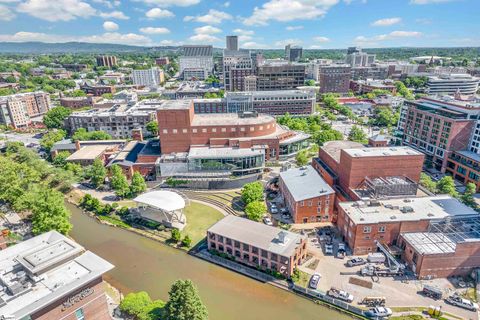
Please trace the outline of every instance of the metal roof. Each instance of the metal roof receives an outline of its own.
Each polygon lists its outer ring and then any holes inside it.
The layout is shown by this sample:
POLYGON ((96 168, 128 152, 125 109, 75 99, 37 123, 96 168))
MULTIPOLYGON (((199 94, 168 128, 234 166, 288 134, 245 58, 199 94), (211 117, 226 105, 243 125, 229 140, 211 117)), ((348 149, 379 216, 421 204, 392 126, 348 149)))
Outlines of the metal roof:
POLYGON ((280 177, 291 194, 295 201, 300 201, 330 194, 334 194, 335 192, 322 178, 318 172, 310 165, 300 168, 292 169, 280 173, 280 177))
POLYGON ((134 201, 148 206, 167 211, 171 211, 180 210, 185 207, 185 201, 178 193, 171 191, 153 191, 141 194, 134 199, 134 201))

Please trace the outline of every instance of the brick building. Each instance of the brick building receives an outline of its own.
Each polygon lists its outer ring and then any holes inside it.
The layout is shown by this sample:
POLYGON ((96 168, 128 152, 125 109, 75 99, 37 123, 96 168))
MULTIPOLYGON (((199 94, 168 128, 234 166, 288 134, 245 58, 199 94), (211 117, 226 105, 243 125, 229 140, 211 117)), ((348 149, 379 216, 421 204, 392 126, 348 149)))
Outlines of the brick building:
POLYGON ((266 64, 259 65, 257 69, 257 77, 256 81, 257 91, 286 90, 292 90, 304 85, 305 79, 305 65, 296 63, 264 63, 266 64))
POLYGON ((84 96, 86 97, 62 97, 58 100, 60 100, 60 105, 65 107, 67 108, 76 109, 86 107, 93 107, 94 103, 98 100, 93 97, 89 96, 84 96))
POLYGON ((97 66, 101 67, 105 67, 112 68, 112 67, 117 65, 117 57, 115 56, 101 55, 103 56, 97 56, 96 58, 97 66))
POLYGON ((27 127, 33 124, 33 118, 40 116, 44 114, 52 107, 49 94, 42 92, 34 92, 30 93, 23 93, 0 97, 0 123, 15 128, 27 127))
POLYGON ((279 189, 284 199, 286 205, 293 219, 294 223, 323 222, 331 222, 333 217, 333 211, 335 196, 335 191, 324 181, 316 170, 311 165, 299 168, 293 169, 286 171, 280 173, 279 184, 279 189))
POLYGON ((208 229, 207 234, 208 249, 227 254, 234 258, 238 262, 254 267, 278 271, 289 278, 297 266, 302 264, 306 257, 307 253, 306 247, 307 237, 302 235, 266 225, 243 218, 229 215, 224 218, 208 229))
POLYGON ((463 276, 470 275, 472 271, 480 266, 480 220, 478 214, 468 216, 460 216, 438 221, 432 221, 428 229, 423 232, 407 233, 402 233, 399 238, 398 244, 403 250, 402 258, 415 273, 420 278, 463 276))
POLYGON ((80 86, 80 90, 84 91, 86 94, 90 94, 94 96, 101 96, 104 94, 112 94, 116 92, 115 86, 96 84, 90 84, 86 82, 85 82, 80 86))
POLYGON ((338 215, 337 226, 346 242, 355 254, 365 254, 376 251, 375 240, 387 245, 398 246, 398 238, 401 233, 424 232, 428 230, 431 221, 444 219, 460 215, 478 215, 474 210, 466 206, 456 199, 446 195, 430 197, 408 198, 396 198, 381 200, 342 202, 338 203, 338 215))
POLYGON ((469 183, 473 183, 476 185, 477 191, 480 190, 480 154, 470 151, 454 151, 449 157, 447 161, 446 173, 450 174, 458 181, 465 184, 469 183))
POLYGON ((320 93, 348 93, 350 88, 349 87, 351 75, 351 69, 350 65, 320 65, 318 73, 320 89, 320 93))
POLYGON ((0 262, 2 273, 2 285, 4 289, 0 293, 0 315, 6 319, 24 319, 41 320, 60 319, 71 320, 84 319, 111 320, 102 279, 103 274, 111 270, 114 266, 91 252, 86 250, 75 242, 55 231, 50 231, 0 251, 0 262))

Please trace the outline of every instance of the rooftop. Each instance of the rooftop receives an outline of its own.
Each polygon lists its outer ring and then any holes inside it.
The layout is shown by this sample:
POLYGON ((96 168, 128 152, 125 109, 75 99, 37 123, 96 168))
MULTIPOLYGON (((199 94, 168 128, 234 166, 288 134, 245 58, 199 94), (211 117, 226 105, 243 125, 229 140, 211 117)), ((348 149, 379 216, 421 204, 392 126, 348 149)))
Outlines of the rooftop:
POLYGON ((340 162, 340 157, 341 151, 342 149, 355 148, 364 148, 364 145, 360 143, 351 141, 343 140, 337 140, 335 141, 331 141, 324 143, 324 145, 320 148, 323 150, 338 163, 340 162))
POLYGON ((301 244, 302 240, 306 240, 306 236, 291 232, 243 218, 238 217, 231 215, 229 215, 224 218, 208 229, 208 231, 231 239, 236 240, 285 257, 290 257, 295 253, 295 249, 301 244), (281 241, 281 236, 284 236, 284 242, 281 241))
POLYGON ((106 150, 115 146, 116 145, 88 145, 82 147, 77 151, 72 154, 66 159, 67 161, 88 160, 94 160, 101 156, 106 150))
POLYGON ((398 198, 375 201, 340 202, 338 206, 344 210, 350 219, 356 224, 369 224, 408 221, 431 220, 440 219, 462 215, 479 215, 476 211, 457 200, 447 195, 437 195, 439 196, 410 198, 398 198))
POLYGON ((134 201, 148 206, 167 211, 171 211, 180 210, 185 207, 185 201, 178 193, 171 191, 165 191, 162 190, 158 191, 153 191, 141 194, 134 199, 134 201))
POLYGON ((207 126, 238 125, 250 125, 261 124, 276 121, 272 116, 264 114, 260 114, 256 117, 241 117, 237 114, 233 113, 220 113, 218 114, 195 114, 192 122, 192 126, 207 126))
POLYGON ((171 109, 173 110, 180 109, 190 109, 192 105, 192 100, 167 100, 162 102, 160 106, 157 107, 158 110, 167 110, 171 109))
POLYGON ((15 319, 21 319, 49 305, 53 302, 75 291, 101 276, 106 272, 112 269, 113 265, 85 249, 68 238, 55 231, 50 231, 15 245, 4 250, 0 251, 0 280, 4 290, 0 292, 0 316, 11 316, 15 319))
POLYGON ((462 150, 464 151, 455 151, 455 153, 465 157, 473 160, 477 162, 480 162, 480 155, 474 152, 466 150, 462 150))
POLYGON ((280 173, 281 178, 292 195, 295 201, 300 201, 326 195, 333 194, 336 192, 324 181, 316 170, 312 166, 308 165, 308 166, 288 170, 280 173))
POLYGON ((456 244, 448 237, 441 233, 417 232, 419 233, 406 233, 402 234, 402 235, 406 242, 410 244, 418 253, 423 254, 435 254, 450 253, 454 253, 456 248, 456 244))
POLYGON ((401 156, 423 156, 423 154, 409 147, 381 147, 361 148, 343 149, 344 152, 352 157, 378 157, 401 156))

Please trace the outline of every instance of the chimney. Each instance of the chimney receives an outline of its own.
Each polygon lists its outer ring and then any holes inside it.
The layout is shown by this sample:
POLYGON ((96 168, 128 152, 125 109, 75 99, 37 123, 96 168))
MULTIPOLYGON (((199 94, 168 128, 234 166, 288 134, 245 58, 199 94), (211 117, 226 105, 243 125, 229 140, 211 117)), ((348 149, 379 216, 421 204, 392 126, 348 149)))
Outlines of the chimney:
POLYGON ((141 128, 136 128, 132 130, 132 139, 138 141, 143 141, 143 133, 141 128))
POLYGON ((77 151, 80 150, 81 147, 80 142, 81 141, 77 140, 75 142, 75 147, 77 151))
POLYGON ((286 242, 286 237, 287 233, 283 231, 280 231, 278 234, 278 239, 280 243, 285 244, 286 242))

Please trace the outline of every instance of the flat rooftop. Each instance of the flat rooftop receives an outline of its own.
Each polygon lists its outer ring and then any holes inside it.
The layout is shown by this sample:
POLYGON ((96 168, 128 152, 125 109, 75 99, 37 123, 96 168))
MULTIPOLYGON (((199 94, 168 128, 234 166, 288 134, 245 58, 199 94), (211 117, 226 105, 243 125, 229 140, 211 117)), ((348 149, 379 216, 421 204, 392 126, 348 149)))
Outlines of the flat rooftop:
POLYGON ((466 150, 462 151, 455 151, 455 153, 460 155, 478 162, 480 162, 480 155, 474 152, 466 150))
POLYGON ((323 196, 336 193, 327 183, 326 183, 315 169, 310 165, 307 166, 288 170, 280 173, 280 176, 285 185, 293 197, 295 201, 300 201, 314 198, 319 196, 323 196))
POLYGON ((356 148, 364 148, 364 145, 360 143, 351 141, 343 140, 337 140, 335 141, 330 141, 325 143, 321 148, 323 150, 332 158, 338 163, 340 162, 340 158, 341 150, 345 149, 356 148))
POLYGON ((159 110, 168 110, 185 109, 189 109, 192 107, 193 101, 191 100, 165 100, 156 108, 159 110))
POLYGON ((188 158, 191 159, 215 159, 234 158, 238 158, 258 156, 264 155, 265 153, 264 149, 254 148, 243 148, 221 147, 191 147, 189 151, 188 158))
POLYGON ((231 215, 229 215, 224 218, 208 229, 208 231, 231 239, 236 240, 285 257, 290 257, 295 253, 295 249, 299 246, 302 241, 306 239, 306 236, 291 232, 243 218, 238 217, 231 215), (279 235, 281 232, 284 236, 285 241, 280 241, 279 235))
POLYGON ((89 160, 94 160, 101 156, 107 149, 116 146, 114 145, 87 145, 89 146, 84 146, 69 156, 66 160, 68 161, 89 160))
POLYGON ((344 152, 352 157, 378 157, 401 156, 423 156, 423 154, 415 150, 410 147, 405 146, 403 147, 381 147, 361 148, 343 149, 344 152))
POLYGON ((368 201, 340 202, 339 206, 355 224, 370 224, 394 222, 409 221, 433 220, 464 215, 478 216, 477 212, 456 199, 446 195, 439 195, 430 197, 414 197, 390 199, 377 201, 368 201))
POLYGON ((50 231, 0 251, 0 282, 4 290, 0 292, 0 316, 14 317, 12 319, 21 319, 49 305, 54 301, 66 296, 98 278, 114 267, 114 266, 91 252, 87 251, 77 243, 55 231, 50 231))
POLYGON ((402 235, 406 242, 410 244, 418 253, 423 254, 435 254, 454 253, 456 248, 456 243, 449 238, 445 235, 441 233, 418 232, 416 233, 406 233, 402 234, 402 235))
POLYGON ((261 124, 271 122, 275 120, 272 116, 265 114, 259 114, 255 117, 239 117, 239 115, 234 113, 221 113, 217 114, 195 114, 192 122, 192 126, 207 126, 238 125, 250 125, 261 124))

